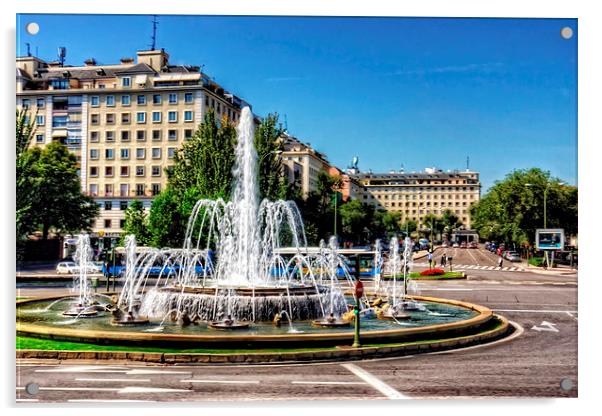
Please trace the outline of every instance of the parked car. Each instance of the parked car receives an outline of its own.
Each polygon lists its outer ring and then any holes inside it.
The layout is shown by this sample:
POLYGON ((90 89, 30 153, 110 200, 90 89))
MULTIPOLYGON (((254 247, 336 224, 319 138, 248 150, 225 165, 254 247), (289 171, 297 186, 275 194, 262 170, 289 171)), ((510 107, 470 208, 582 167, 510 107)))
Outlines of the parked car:
POLYGON ((514 251, 507 251, 504 253, 504 257, 508 260, 512 262, 520 262, 521 260, 519 253, 518 253, 514 251))
POLYGON ((77 267, 75 263, 73 262, 59 262, 56 267, 56 273, 59 274, 67 274, 74 273, 74 271, 77 267))
POLYGON ((464 241, 463 240, 460 244, 460 248, 467 248, 467 243, 464 241))
POLYGON ((449 243, 448 241, 444 241, 442 244, 442 247, 445 248, 449 247, 449 243))
POLYGON ((452 247, 454 248, 458 248, 461 246, 456 242, 454 242, 452 247))
POLYGON ((479 248, 478 247, 478 246, 477 242, 473 241, 468 244, 468 248, 475 249, 479 248))

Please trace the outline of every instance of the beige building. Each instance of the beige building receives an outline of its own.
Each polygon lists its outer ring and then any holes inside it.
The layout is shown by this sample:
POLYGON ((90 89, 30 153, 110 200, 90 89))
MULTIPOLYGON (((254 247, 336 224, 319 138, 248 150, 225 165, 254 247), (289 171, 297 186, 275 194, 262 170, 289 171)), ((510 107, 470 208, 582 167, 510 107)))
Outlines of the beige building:
POLYGON ((455 213, 463 223, 466 229, 470 229, 471 221, 469 209, 471 205, 479 201, 481 186, 479 179, 479 173, 470 171, 463 172, 455 171, 444 172, 434 168, 427 168, 424 172, 414 173, 395 172, 385 173, 358 173, 351 175, 363 185, 363 193, 359 199, 364 203, 373 205, 377 209, 400 212, 404 221, 408 219, 416 221, 420 230, 424 227, 423 220, 425 215, 430 213, 438 216, 442 215, 444 211, 449 210, 455 213))
POLYGON ((317 179, 320 171, 330 172, 331 166, 325 155, 315 150, 308 144, 301 142, 296 138, 285 133, 283 136, 284 144, 284 150, 281 156, 285 171, 290 183, 297 183, 301 188, 303 198, 312 192, 317 191, 317 179))
POLYGON ((88 194, 94 197, 100 206, 100 215, 93 228, 94 236, 114 237, 119 235, 124 222, 124 211, 133 199, 139 199, 148 210, 153 197, 165 188, 167 180, 165 169, 171 165, 174 154, 184 141, 190 138, 208 110, 213 109, 218 120, 225 118, 236 123, 242 107, 248 104, 211 80, 197 66, 169 65, 169 55, 163 50, 138 51, 136 59, 123 58, 119 64, 100 65, 93 59, 86 60, 83 66, 63 66, 58 62, 47 62, 32 56, 16 58, 17 108, 28 108, 36 124, 32 146, 43 146, 54 141, 62 142, 78 157, 82 189, 88 194))

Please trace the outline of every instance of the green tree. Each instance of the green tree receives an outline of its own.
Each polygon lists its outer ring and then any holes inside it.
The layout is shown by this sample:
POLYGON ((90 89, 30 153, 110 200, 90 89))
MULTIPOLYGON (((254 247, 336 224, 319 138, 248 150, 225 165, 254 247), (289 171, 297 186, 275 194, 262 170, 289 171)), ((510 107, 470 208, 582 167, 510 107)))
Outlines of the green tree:
POLYGON ((463 224, 459 217, 452 211, 448 209, 449 210, 445 210, 442 216, 442 222, 443 230, 442 230, 445 234, 445 240, 449 240, 451 233, 463 225, 463 224))
POLYGON ((408 236, 417 231, 417 229, 418 225, 416 221, 407 219, 408 220, 404 221, 401 225, 401 229, 406 235, 406 232, 408 236))
POLYGON ((394 211, 390 212, 382 209, 374 212, 373 218, 371 226, 377 236, 390 237, 391 235, 399 233, 402 229, 401 228, 401 221, 402 217, 400 212, 394 211))
POLYGON ((150 243, 150 236, 148 226, 148 221, 146 213, 144 210, 142 202, 138 200, 134 200, 126 210, 125 213, 125 224, 124 224, 122 236, 120 244, 123 245, 125 240, 125 236, 133 234, 136 238, 137 244, 146 245, 150 243))
POLYGON ((150 236, 150 244, 156 247, 177 247, 182 245, 187 219, 182 215, 179 204, 172 189, 168 188, 159 194, 152 202, 148 223, 148 228, 150 236))
POLYGON ((471 207, 471 215, 473 226, 483 238, 503 242, 513 242, 517 244, 529 243, 534 241, 536 229, 544 226, 544 196, 546 196, 547 214, 547 228, 564 228, 568 234, 577 232, 578 191, 576 187, 563 185, 558 178, 551 177, 550 173, 537 168, 527 170, 516 170, 510 173, 501 181, 497 181, 494 185, 480 201, 471 207))
POLYGON ((287 197, 287 180, 283 174, 283 167, 280 155, 284 149, 281 137, 283 132, 282 126, 278 124, 278 113, 270 114, 261 121, 254 134, 254 144, 257 152, 258 162, 259 190, 261 199, 266 198, 270 200, 283 199, 287 197))
POLYGON ((43 239, 47 238, 51 229, 58 233, 71 233, 83 230, 90 230, 92 222, 98 214, 98 206, 92 198, 82 193, 80 180, 77 171, 77 161, 75 156, 62 144, 54 142, 41 149, 37 148, 30 149, 25 152, 31 165, 29 173, 31 181, 34 186, 35 197, 31 202, 31 209, 33 220, 42 231, 43 239))
POLYGON ((211 110, 206 113, 203 121, 195 132, 192 138, 184 143, 174 156, 174 165, 168 172, 168 186, 172 189, 177 200, 191 188, 195 188, 200 196, 213 199, 220 197, 226 200, 230 197, 232 181, 232 170, 235 158, 236 131, 233 125, 224 117, 219 127, 216 121, 215 113, 211 110))
POLYGON ((26 109, 16 111, 16 217, 16 237, 17 241, 23 241, 36 227, 36 218, 33 208, 39 186, 39 178, 33 175, 33 170, 34 158, 38 155, 27 151, 35 129, 35 125, 31 120, 26 109))
POLYGON ((339 212, 340 214, 343 236, 349 241, 353 241, 355 243, 361 243, 363 231, 366 225, 366 219, 368 215, 367 211, 362 203, 357 200, 352 200, 342 205, 339 212))

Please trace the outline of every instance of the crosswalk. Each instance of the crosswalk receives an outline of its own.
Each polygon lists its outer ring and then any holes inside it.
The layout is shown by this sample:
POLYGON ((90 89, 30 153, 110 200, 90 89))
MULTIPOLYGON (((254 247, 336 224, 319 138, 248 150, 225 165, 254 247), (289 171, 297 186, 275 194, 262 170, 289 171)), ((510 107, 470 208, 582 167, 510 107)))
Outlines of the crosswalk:
POLYGON ((454 265, 455 268, 459 268, 477 270, 485 270, 508 271, 524 271, 526 270, 522 267, 518 267, 514 266, 510 267, 508 266, 504 267, 494 266, 486 266, 476 265, 472 264, 474 265, 454 265))

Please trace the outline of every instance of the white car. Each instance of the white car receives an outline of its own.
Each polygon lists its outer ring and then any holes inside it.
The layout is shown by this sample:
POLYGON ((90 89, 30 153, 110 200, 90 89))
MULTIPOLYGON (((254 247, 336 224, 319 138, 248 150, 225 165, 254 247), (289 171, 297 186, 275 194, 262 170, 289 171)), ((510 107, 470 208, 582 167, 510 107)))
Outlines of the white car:
POLYGON ((77 268, 76 264, 73 262, 61 262, 57 264, 56 269, 56 273, 59 274, 67 274, 74 273, 77 268))

